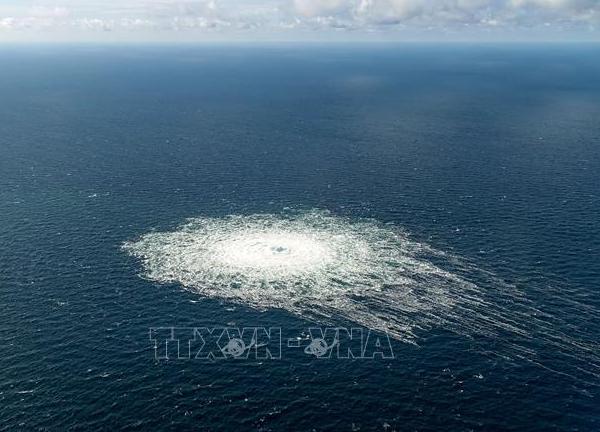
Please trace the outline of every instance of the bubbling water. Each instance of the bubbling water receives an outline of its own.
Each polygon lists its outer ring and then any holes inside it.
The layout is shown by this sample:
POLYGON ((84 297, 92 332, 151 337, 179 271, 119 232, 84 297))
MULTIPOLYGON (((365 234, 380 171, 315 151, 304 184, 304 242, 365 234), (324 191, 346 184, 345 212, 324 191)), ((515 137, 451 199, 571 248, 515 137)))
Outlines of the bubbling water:
POLYGON ((252 232, 240 233, 217 243, 213 249, 217 260, 228 269, 242 269, 248 271, 272 269, 280 274, 294 272, 300 272, 314 270, 326 265, 335 259, 334 252, 328 245, 314 235, 313 236, 296 232, 280 231, 272 232, 263 230, 252 232))
MULTIPOLYGON (((589 365, 600 365, 598 343, 577 339, 556 329, 563 326, 559 319, 539 310, 533 302, 518 289, 465 260, 416 241, 398 227, 381 224, 373 220, 352 220, 335 216, 324 210, 278 214, 237 215, 218 218, 203 217, 191 219, 174 231, 149 233, 136 240, 124 243, 125 250, 142 261, 144 269, 143 276, 157 282, 176 282, 202 296, 223 299, 261 309, 278 308, 313 321, 335 324, 346 321, 387 333, 401 342, 417 343, 419 334, 434 327, 442 328, 470 337, 494 338, 496 345, 504 344, 503 358, 508 351, 515 357, 537 361, 532 335, 543 339, 555 352, 589 365)), ((578 368, 596 377, 600 377, 600 366, 578 368)), ((585 304, 576 304, 590 316, 598 316, 598 311, 585 304)), ((573 303, 575 296, 565 297, 565 292, 555 291, 555 298, 573 303)))
POLYGON ((413 341, 413 329, 427 327, 445 317, 450 317, 457 303, 466 304, 480 302, 476 286, 451 271, 433 263, 433 256, 450 263, 443 253, 413 241, 403 232, 370 220, 355 221, 333 216, 329 212, 313 210, 279 215, 267 214, 190 219, 176 231, 146 234, 142 238, 124 245, 126 250, 143 261, 147 278, 161 282, 179 282, 185 287, 205 296, 222 298, 260 308, 281 308, 302 316, 319 320, 341 318, 375 329, 387 331, 400 340, 413 341))

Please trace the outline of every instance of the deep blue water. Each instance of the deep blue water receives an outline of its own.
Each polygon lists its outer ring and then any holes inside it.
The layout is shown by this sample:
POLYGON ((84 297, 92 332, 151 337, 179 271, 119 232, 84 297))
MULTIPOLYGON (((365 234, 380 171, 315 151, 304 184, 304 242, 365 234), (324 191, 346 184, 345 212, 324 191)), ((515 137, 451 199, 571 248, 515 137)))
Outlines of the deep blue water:
POLYGON ((600 258, 600 48, 596 46, 439 46, 302 46, 209 46, 115 47, 0 47, 0 412, 0 430, 138 429, 171 430, 495 430, 599 430, 600 258), (153 230, 172 230, 189 217, 281 212, 284 208, 325 209, 345 218, 371 218, 403 228, 416 240, 461 256, 523 293, 541 314, 532 318, 531 337, 520 344, 534 354, 521 356, 502 348, 511 342, 511 334, 470 337, 442 327, 421 330, 417 346, 393 341, 395 359, 352 360, 317 359, 284 347, 283 359, 259 361, 156 360, 147 332, 155 326, 281 326, 292 334, 315 324, 280 310, 257 310, 199 296, 175 284, 159 284, 140 278, 140 264, 121 250, 122 243, 153 230), (536 320, 586 349, 557 351, 536 320))

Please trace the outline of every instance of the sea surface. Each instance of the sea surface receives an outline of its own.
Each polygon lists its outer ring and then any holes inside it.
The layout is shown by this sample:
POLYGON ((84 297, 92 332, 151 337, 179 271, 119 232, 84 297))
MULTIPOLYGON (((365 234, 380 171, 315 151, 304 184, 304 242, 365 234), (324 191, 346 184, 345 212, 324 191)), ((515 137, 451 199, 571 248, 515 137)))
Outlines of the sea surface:
MULTIPOLYGON (((398 44, 276 45, 0 46, 0 430, 225 430, 600 431, 600 47, 596 45, 438 45, 398 44), (210 290, 221 281, 219 267, 206 268, 210 281, 186 278, 190 268, 175 266, 159 276, 150 274, 143 256, 127 249, 151 234, 178 233, 190 223, 208 224, 227 236, 231 214, 238 216, 235 227, 302 219, 306 233, 321 227, 338 239, 360 226, 367 227, 364 240, 390 251, 389 236, 429 252, 418 261, 445 270, 430 293, 431 274, 411 274, 403 288, 417 303, 421 292, 429 303, 408 313, 398 290, 386 306, 376 290, 349 296, 361 314, 337 302, 327 319, 298 307, 308 294, 290 291, 294 301, 266 301, 258 288, 243 294, 210 290), (280 359, 157 359, 149 329, 159 327, 235 328, 250 327, 281 328, 284 340, 280 359), (410 339, 396 326, 390 338, 393 358, 317 358, 303 349, 311 327, 363 327, 386 340, 381 317, 392 320, 401 316, 410 339), (300 348, 287 346, 287 338, 299 340, 300 348)), ((164 249, 142 250, 161 263, 164 249)), ((359 288, 331 278, 331 285, 359 288)), ((317 289, 330 289, 322 277, 317 289)))

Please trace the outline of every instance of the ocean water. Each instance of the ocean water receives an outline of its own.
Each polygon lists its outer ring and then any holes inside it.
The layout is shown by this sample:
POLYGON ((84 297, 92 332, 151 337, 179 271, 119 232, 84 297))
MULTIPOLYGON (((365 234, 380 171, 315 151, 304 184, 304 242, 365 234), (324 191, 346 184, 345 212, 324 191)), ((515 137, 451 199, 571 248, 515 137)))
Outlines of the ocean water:
POLYGON ((152 429, 157 430, 565 430, 600 430, 600 48, 595 45, 465 45, 75 46, 2 46, 0 54, 0 430, 152 429), (280 328, 285 340, 299 338, 300 349, 283 345, 280 359, 157 359, 149 330, 160 327, 236 328, 251 327, 280 328), (390 342, 394 358, 317 358, 304 350, 310 327, 360 327, 390 342))

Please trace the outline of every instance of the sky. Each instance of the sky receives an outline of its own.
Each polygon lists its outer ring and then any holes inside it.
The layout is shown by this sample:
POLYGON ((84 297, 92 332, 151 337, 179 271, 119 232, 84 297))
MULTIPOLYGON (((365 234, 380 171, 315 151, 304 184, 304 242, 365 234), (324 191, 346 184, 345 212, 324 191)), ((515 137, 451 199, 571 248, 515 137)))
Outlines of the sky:
POLYGON ((28 0, 0 0, 0 41, 26 42, 31 41, 168 41, 368 41, 372 40, 409 41, 600 41, 600 0, 28 0))

